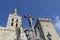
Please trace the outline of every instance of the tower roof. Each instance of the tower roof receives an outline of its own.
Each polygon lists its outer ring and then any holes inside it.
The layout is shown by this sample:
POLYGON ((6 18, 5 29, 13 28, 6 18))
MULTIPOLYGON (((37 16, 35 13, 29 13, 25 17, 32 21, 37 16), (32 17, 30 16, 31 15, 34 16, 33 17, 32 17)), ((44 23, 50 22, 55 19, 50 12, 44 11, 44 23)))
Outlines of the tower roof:
POLYGON ((17 15, 17 9, 15 7, 13 14, 16 15, 17 15))
POLYGON ((39 21, 46 21, 51 22, 51 19, 47 18, 38 18, 39 21))

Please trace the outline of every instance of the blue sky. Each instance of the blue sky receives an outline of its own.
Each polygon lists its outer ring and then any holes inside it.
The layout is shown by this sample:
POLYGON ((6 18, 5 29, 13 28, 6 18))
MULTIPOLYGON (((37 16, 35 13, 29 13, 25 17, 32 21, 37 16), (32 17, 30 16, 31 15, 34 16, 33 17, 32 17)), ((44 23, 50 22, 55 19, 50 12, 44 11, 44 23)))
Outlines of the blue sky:
POLYGON ((13 12, 14 8, 17 8, 18 10, 18 15, 23 17, 22 18, 23 19, 22 22, 22 24, 25 29, 29 29, 28 28, 27 22, 28 24, 27 18, 26 20, 23 16, 26 14, 28 14, 28 13, 32 15, 35 19, 33 22, 33 26, 35 23, 37 18, 41 17, 44 18, 51 18, 56 30, 60 36, 60 0, 0 0, 0 25, 2 26, 6 26, 8 18, 9 13, 13 12))

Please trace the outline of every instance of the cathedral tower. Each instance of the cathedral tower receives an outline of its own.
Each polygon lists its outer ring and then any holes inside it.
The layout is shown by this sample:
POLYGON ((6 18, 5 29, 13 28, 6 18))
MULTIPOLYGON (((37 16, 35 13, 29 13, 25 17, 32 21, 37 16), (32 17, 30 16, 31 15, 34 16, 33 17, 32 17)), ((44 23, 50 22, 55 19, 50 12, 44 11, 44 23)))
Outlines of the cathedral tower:
POLYGON ((7 25, 7 29, 10 30, 15 31, 16 26, 17 27, 20 27, 22 22, 21 19, 21 17, 17 15, 17 9, 15 8, 13 13, 10 13, 8 19, 7 25))
POLYGON ((39 18, 36 23, 35 27, 34 28, 35 30, 38 29, 39 34, 36 34, 37 36, 40 35, 38 36, 44 40, 60 40, 58 35, 51 21, 51 19, 43 18, 39 18))
MULTIPOLYGON (((22 27, 22 21, 21 16, 18 16, 17 13, 17 9, 15 8, 13 13, 9 14, 7 25, 7 30, 9 31, 16 32, 12 35, 14 35, 17 37, 13 40, 27 40, 26 35, 23 28, 22 27)), ((10 35, 12 36, 11 33, 10 35)))

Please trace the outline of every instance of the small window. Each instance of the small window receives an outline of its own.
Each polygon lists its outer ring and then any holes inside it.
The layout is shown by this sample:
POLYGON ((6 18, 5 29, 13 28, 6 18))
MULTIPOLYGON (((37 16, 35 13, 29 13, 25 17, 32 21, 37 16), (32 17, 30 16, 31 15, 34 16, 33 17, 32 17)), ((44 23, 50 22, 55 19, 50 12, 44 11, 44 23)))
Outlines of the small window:
POLYGON ((13 22, 12 21, 11 26, 13 26, 13 22))
POLYGON ((14 21, 13 17, 12 20, 13 21, 14 21))
POLYGON ((17 22, 16 24, 16 28, 18 26, 17 22))
POLYGON ((18 22, 18 19, 15 21, 18 22))
POLYGON ((48 25, 47 26, 48 28, 48 25))

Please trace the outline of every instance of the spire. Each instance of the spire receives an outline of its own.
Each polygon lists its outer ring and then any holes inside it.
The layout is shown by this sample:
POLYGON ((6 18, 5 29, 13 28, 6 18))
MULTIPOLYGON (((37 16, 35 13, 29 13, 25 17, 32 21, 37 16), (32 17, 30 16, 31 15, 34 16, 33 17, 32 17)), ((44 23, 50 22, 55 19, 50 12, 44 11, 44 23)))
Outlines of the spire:
POLYGON ((14 15, 17 15, 17 9, 15 7, 14 11, 14 15))

